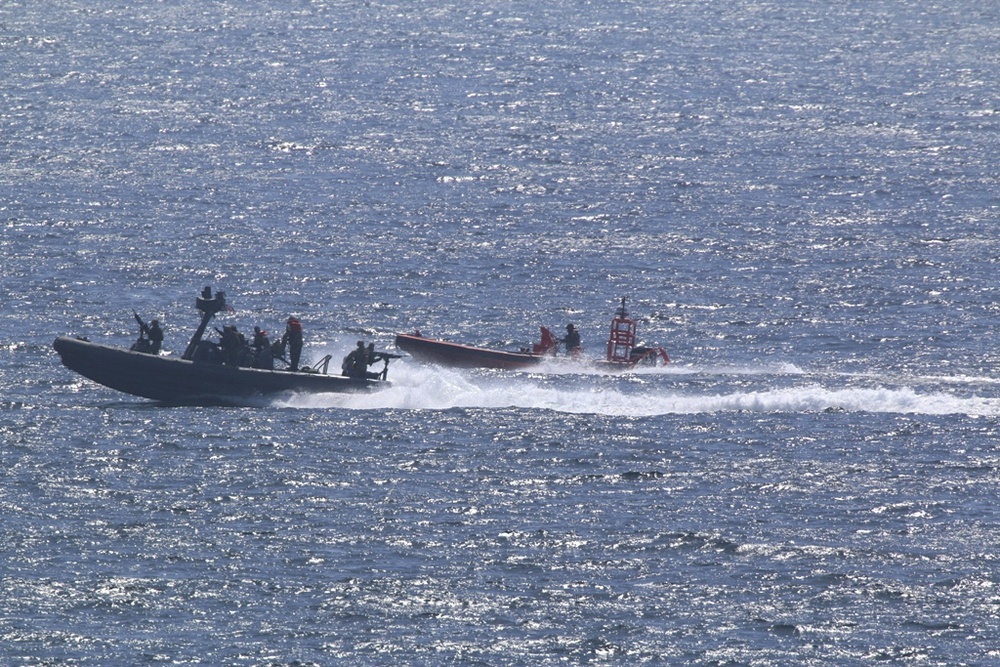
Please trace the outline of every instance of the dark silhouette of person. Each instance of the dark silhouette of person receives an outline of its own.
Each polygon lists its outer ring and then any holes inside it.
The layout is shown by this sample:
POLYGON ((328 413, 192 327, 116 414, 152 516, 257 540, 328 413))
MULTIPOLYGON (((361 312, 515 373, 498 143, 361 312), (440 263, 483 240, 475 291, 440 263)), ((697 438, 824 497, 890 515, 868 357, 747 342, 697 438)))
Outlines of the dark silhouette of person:
POLYGON ((159 319, 153 319, 150 324, 148 330, 148 336, 150 344, 150 354, 159 355, 164 338, 164 335, 159 323, 159 319))
POLYGON ((266 331, 261 329, 259 326, 255 326, 252 346, 254 350, 253 357, 253 365, 255 368, 273 370, 273 356, 270 341, 266 331))
POLYGON ((296 317, 292 316, 287 319, 286 329, 281 341, 281 345, 283 349, 287 346, 289 350, 290 356, 289 362, 291 371, 296 371, 298 370, 303 344, 303 330, 301 322, 296 317))
POLYGON ((235 325, 225 325, 221 332, 221 337, 219 345, 223 351, 225 359, 225 363, 235 366, 240 365, 241 358, 246 344, 245 337, 240 333, 235 325))
POLYGON ((565 345, 567 354, 571 355, 579 352, 581 345, 581 340, 579 332, 575 328, 572 323, 566 325, 566 336, 561 340, 565 345))
POLYGON ((254 326, 254 335, 252 345, 257 350, 261 349, 265 347, 270 347, 269 339, 266 331, 261 329, 259 326, 254 326))
POLYGON ((368 352, 363 341, 358 341, 355 349, 345 357, 342 366, 342 374, 354 378, 366 378, 369 357, 368 352))
POLYGON ((133 345, 131 349, 139 352, 158 355, 160 351, 164 336, 158 320, 154 318, 148 326, 133 310, 134 317, 140 328, 140 334, 139 338, 133 345))

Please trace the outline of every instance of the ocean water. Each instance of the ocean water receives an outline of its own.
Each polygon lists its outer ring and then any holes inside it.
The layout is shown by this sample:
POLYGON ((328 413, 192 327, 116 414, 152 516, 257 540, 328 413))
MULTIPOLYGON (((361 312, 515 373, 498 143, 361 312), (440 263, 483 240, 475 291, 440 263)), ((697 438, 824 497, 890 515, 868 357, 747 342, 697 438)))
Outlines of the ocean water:
POLYGON ((15 1, 0 4, 0 382, 0 665, 39 665, 992 665, 1000 659, 1000 359, 997 342, 1000 186, 1000 4, 988 1, 645 0, 270 2, 15 1), (533 373, 461 372, 398 359, 389 370, 392 387, 371 396, 285 396, 236 408, 165 407, 99 387, 62 368, 50 344, 63 333, 127 347, 137 334, 131 310, 165 323, 167 351, 179 355, 197 321, 192 300, 206 284, 225 291, 236 310, 218 322, 278 331, 292 312, 305 322, 307 360, 345 354, 360 337, 390 350, 396 331, 514 350, 534 341, 540 326, 578 325, 589 356, 601 356, 609 320, 624 295, 645 339, 669 350, 672 365, 615 377, 553 363, 533 373))

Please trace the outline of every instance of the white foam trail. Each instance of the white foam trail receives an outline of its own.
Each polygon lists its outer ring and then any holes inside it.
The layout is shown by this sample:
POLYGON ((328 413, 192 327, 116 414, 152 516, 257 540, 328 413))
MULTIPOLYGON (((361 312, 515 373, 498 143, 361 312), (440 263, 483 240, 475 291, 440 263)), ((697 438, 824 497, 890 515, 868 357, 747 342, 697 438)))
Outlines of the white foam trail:
POLYGON ((568 377, 553 378, 544 374, 468 373, 435 367, 400 363, 390 370, 392 386, 374 394, 341 394, 293 397, 278 404, 290 407, 311 408, 442 410, 457 408, 517 408, 547 410, 568 413, 642 417, 672 414, 693 414, 740 411, 762 412, 804 412, 839 411, 938 415, 957 414, 976 416, 1000 416, 1000 398, 959 396, 943 391, 920 392, 908 387, 840 387, 833 389, 814 383, 793 387, 714 393, 699 393, 679 388, 667 378, 638 377, 622 391, 620 378, 568 377))
MULTIPOLYGON (((1000 378, 989 377, 985 376, 961 375, 948 376, 938 375, 909 375, 911 376, 901 376, 900 381, 918 381, 927 383, 931 382, 944 384, 963 385, 981 384, 982 385, 996 385, 1000 384, 1000 378)), ((841 373, 837 375, 844 377, 850 377, 876 379, 885 377, 885 374, 865 373, 841 373)))

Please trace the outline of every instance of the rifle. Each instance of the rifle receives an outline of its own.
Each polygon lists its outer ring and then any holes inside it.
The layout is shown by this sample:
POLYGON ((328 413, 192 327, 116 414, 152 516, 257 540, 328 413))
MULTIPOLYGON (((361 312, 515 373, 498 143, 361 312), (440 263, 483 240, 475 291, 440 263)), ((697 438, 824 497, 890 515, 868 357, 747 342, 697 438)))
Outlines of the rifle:
POLYGON ((133 314, 135 319, 139 325, 141 334, 141 336, 149 336, 149 329, 146 323, 138 316, 137 312, 133 308, 133 314))

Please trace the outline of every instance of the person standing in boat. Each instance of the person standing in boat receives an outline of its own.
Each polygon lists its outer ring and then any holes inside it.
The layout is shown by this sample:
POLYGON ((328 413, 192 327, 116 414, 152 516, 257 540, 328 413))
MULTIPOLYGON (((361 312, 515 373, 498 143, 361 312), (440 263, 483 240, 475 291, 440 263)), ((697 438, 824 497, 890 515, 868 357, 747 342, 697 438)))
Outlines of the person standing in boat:
POLYGON ((238 366, 246 343, 244 337, 238 330, 235 325, 225 325, 220 333, 221 336, 219 346, 223 353, 226 365, 238 366))
POLYGON ((148 330, 148 336, 150 343, 150 354, 159 355, 164 338, 164 335, 159 323, 159 319, 153 319, 150 324, 148 330))
POLYGON ((254 335, 252 345, 254 348, 258 350, 264 347, 269 347, 270 345, 267 333, 258 326, 254 326, 254 335))
POLYGON ((575 356, 581 351, 581 340, 579 332, 575 329, 574 325, 571 323, 566 325, 566 336, 561 340, 565 345, 567 355, 575 356))
POLYGON ((266 331, 261 329, 259 326, 255 326, 252 346, 254 350, 253 367, 263 369, 273 370, 273 358, 270 341, 266 331))
POLYGON ((289 350, 290 356, 289 362, 291 371, 297 371, 301 355, 303 344, 303 330, 301 322, 296 317, 292 316, 287 319, 286 329, 281 341, 282 350, 287 346, 289 350))
POLYGON ((140 327, 140 337, 132 347, 132 350, 150 354, 158 355, 160 351, 164 337, 158 319, 153 319, 149 325, 142 320, 134 310, 133 312, 134 316, 140 327))

